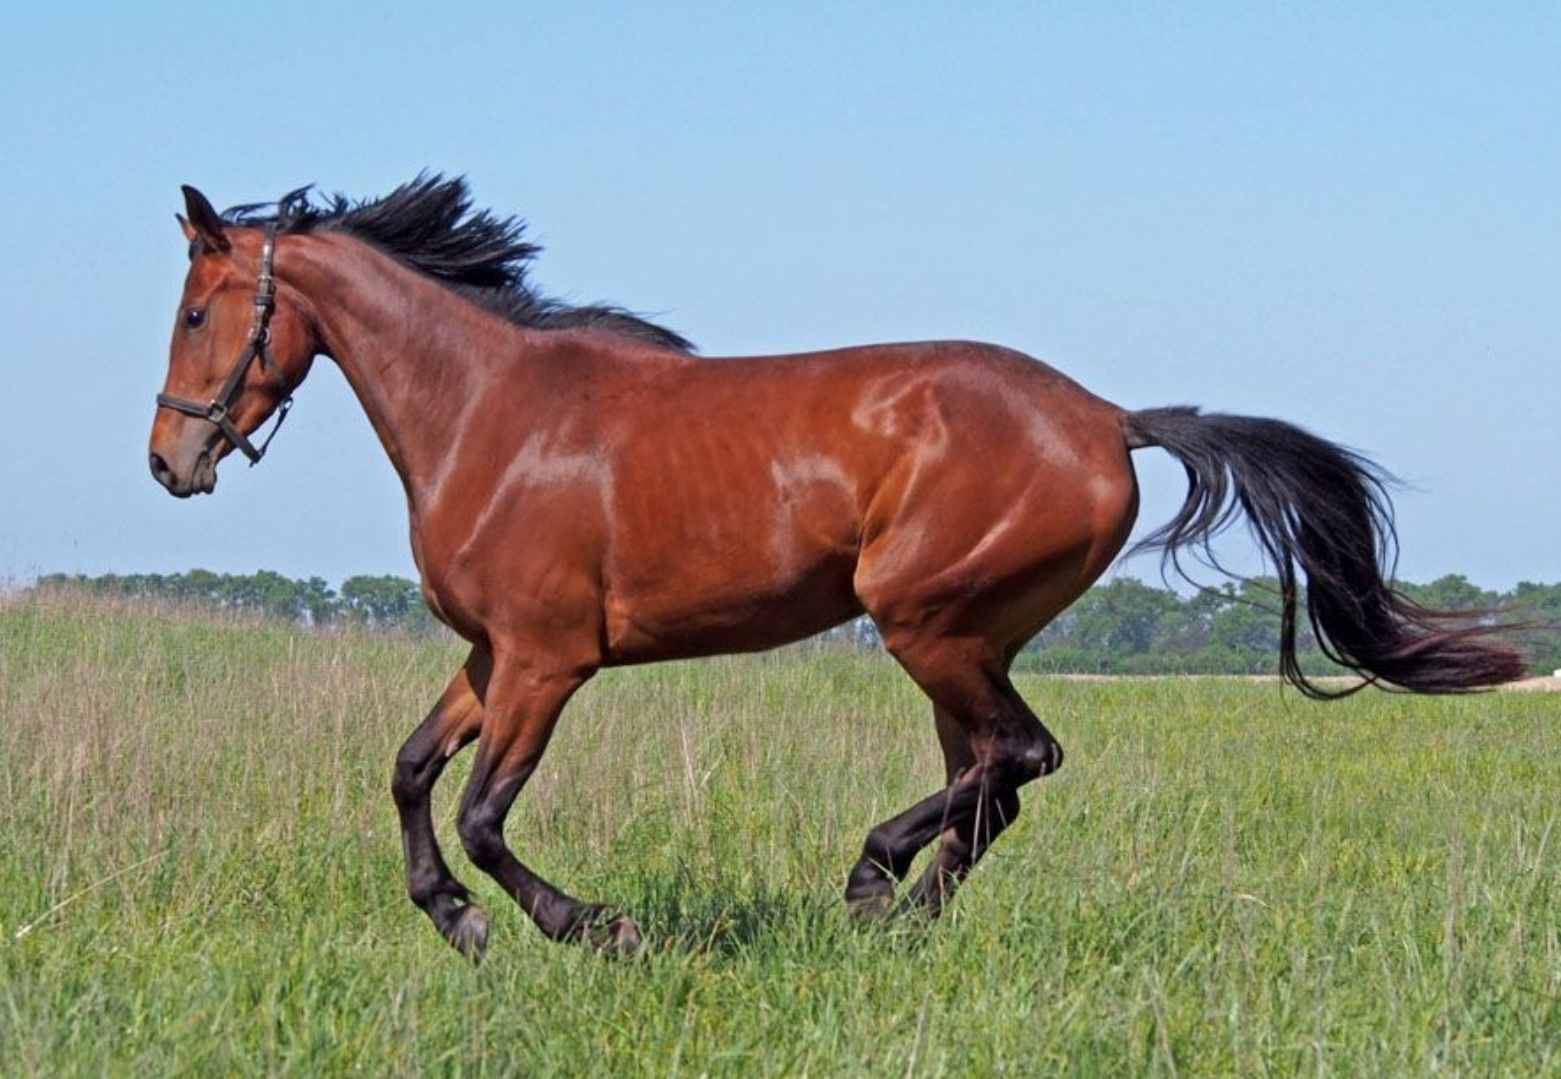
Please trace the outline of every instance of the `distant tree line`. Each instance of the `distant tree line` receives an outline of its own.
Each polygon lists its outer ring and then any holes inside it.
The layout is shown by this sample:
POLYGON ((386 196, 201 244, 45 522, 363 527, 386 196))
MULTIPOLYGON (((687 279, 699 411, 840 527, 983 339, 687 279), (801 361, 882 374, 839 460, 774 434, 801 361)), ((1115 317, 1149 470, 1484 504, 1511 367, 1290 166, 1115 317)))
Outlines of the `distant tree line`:
MULTIPOLYGON (((1258 578, 1184 595, 1125 576, 1094 587, 1046 628, 1027 649, 1020 662, 1033 670, 1078 673, 1137 674, 1199 673, 1216 674, 1272 673, 1275 669, 1280 639, 1278 582, 1271 578, 1258 578)), ((1425 608, 1439 611, 1500 613, 1476 617, 1492 621, 1561 627, 1561 584, 1521 583, 1506 594, 1480 588, 1460 575, 1448 575, 1427 584, 1397 581, 1394 587, 1425 608)), ((1519 633, 1512 640, 1524 651, 1532 669, 1547 674, 1561 666, 1561 635, 1553 630, 1519 633)), ((1303 617, 1297 654, 1306 673, 1327 674, 1334 670, 1303 617)))
MULTIPOLYGON (((1017 660, 1021 669, 1060 673, 1143 674, 1261 674, 1275 671, 1280 632, 1276 580, 1260 578, 1185 595, 1129 577, 1119 577, 1093 587, 1040 634, 1017 660)), ((95 594, 174 601, 224 611, 251 613, 318 627, 353 624, 425 635, 438 629, 415 583, 395 576, 353 576, 334 590, 320 577, 295 580, 270 571, 235 575, 196 570, 185 573, 88 576, 56 574, 40 578, 34 587, 43 590, 66 588, 95 594)), ((1396 581, 1397 588, 1424 607, 1447 611, 1500 611, 1499 620, 1561 627, 1561 584, 1521 583, 1505 594, 1479 588, 1460 575, 1448 575, 1426 584, 1396 581)), ((1538 674, 1561 668, 1561 633, 1545 631, 1521 634, 1515 639, 1538 674)), ((1333 668, 1306 626, 1299 641, 1302 666, 1310 673, 1325 674, 1333 668)), ((874 646, 878 638, 870 622, 861 619, 828 634, 829 639, 874 646)))
POLYGON ((68 589, 99 595, 168 601, 222 611, 260 615, 318 627, 351 624, 423 634, 435 632, 438 624, 424 603, 417 583, 395 576, 360 575, 346 578, 336 590, 320 577, 295 580, 265 569, 252 574, 221 574, 199 569, 184 573, 86 576, 57 574, 41 577, 34 586, 38 590, 68 589))

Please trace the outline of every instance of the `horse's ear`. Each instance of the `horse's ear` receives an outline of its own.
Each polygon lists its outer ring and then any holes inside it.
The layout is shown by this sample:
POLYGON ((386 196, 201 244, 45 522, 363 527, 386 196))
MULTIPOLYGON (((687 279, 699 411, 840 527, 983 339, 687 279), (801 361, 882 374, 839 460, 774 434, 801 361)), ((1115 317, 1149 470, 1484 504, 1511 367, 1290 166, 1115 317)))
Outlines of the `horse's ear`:
POLYGON ((227 252, 232 246, 225 234, 225 226, 220 216, 206 197, 192 186, 182 185, 188 219, 181 218, 181 224, 192 244, 198 241, 207 252, 227 252))

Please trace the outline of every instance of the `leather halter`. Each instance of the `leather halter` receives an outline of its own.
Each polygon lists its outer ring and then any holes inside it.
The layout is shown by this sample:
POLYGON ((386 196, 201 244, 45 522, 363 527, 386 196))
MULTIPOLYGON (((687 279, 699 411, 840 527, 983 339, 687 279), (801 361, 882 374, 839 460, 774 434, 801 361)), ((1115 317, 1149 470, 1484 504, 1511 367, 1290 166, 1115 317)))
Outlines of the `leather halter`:
POLYGON ((274 310, 276 285, 273 270, 277 222, 288 209, 280 205, 277 218, 266 223, 254 301, 254 314, 246 345, 216 395, 207 403, 159 392, 156 399, 158 406, 203 419, 215 425, 226 439, 249 459, 251 467, 261 460, 292 406, 292 396, 287 396, 278 406, 276 423, 258 448, 238 429, 231 416, 230 407, 240 390, 249 369, 258 356, 263 369, 274 364, 268 352, 270 318, 274 310))

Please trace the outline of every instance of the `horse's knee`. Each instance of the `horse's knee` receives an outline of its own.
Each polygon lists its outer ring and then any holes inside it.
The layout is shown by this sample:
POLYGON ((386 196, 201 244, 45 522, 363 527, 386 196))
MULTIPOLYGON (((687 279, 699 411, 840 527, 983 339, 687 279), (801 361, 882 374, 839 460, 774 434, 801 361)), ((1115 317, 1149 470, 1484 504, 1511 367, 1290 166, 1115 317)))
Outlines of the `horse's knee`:
POLYGON ((507 853, 502 833, 502 821, 480 806, 472 806, 461 809, 457 822, 457 828, 463 847, 472 863, 482 870, 489 871, 498 866, 507 853))
POLYGON ((415 805, 425 797, 430 786, 428 761, 404 752, 398 755, 393 769, 390 787, 392 796, 397 806, 403 808, 415 805))

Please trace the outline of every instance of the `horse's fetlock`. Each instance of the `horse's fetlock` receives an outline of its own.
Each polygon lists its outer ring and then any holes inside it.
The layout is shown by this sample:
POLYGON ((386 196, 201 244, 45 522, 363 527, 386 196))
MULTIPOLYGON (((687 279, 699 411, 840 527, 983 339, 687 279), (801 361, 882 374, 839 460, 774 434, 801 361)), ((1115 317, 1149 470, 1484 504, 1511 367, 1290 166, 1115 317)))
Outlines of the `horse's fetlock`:
POLYGON ((869 831, 863 847, 862 862, 877 868, 882 872, 897 880, 902 879, 909 867, 908 859, 904 856, 899 838, 890 828, 880 825, 869 831))

